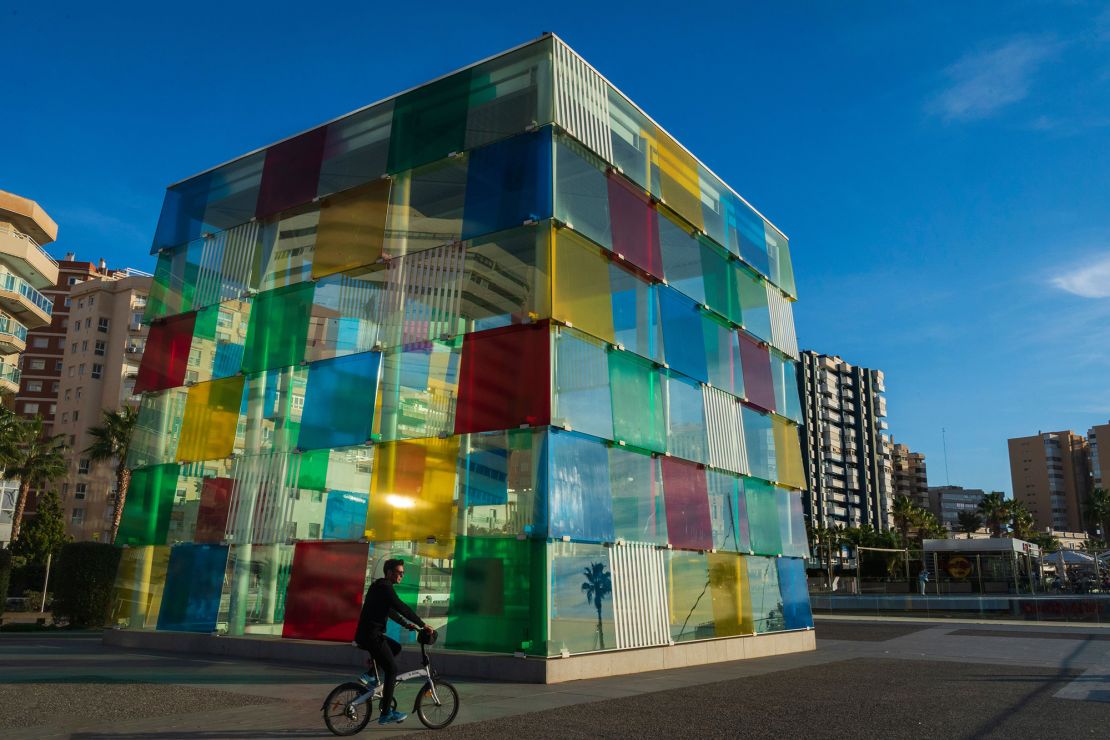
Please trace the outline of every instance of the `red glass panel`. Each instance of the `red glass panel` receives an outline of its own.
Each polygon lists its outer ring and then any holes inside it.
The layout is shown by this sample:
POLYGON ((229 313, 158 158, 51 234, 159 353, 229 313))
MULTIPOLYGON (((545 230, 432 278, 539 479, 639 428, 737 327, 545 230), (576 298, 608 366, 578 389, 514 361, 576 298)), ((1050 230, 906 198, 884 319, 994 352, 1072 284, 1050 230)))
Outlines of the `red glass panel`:
POLYGON ((662 457, 661 464, 669 544, 676 548, 693 549, 711 549, 713 545, 712 530, 705 470, 697 464, 671 457, 662 457))
POLYGON ((223 543, 226 528, 233 481, 229 478, 214 477, 204 479, 198 509, 194 541, 198 543, 223 543))
POLYGON ((150 328, 137 377, 134 393, 163 390, 183 386, 194 329, 196 313, 192 312, 172 317, 153 324, 150 328))
POLYGON ((265 218, 288 208, 312 201, 317 193, 317 187, 326 139, 326 127, 321 127, 270 147, 266 153, 256 211, 256 217, 265 218))
POLYGON ((548 425, 550 417, 550 331, 548 321, 533 324, 508 326, 464 335, 454 433, 458 434, 517 428, 523 425, 537 426, 548 425))
POLYGON ((768 349, 745 334, 739 333, 739 343, 745 395, 750 403, 768 411, 775 411, 775 394, 768 349))
POLYGON ((353 641, 365 590, 369 544, 363 543, 297 542, 295 549, 291 575, 286 594, 285 616, 282 637, 347 642, 353 641))
POLYGON ((608 195, 611 220, 612 251, 622 255, 630 262, 654 276, 662 278, 663 272, 657 216, 647 195, 615 173, 610 173, 608 180, 608 195))

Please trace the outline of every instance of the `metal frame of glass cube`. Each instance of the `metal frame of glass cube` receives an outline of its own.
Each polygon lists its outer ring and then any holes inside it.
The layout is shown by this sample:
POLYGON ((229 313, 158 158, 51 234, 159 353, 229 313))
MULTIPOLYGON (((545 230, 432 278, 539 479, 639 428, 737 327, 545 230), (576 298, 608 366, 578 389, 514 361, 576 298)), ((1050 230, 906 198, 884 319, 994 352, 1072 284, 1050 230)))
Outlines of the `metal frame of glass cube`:
POLYGON ((446 648, 553 656, 812 627, 803 559, 808 552, 799 492, 806 485, 799 448, 793 277, 787 238, 556 37, 545 37, 169 187, 153 244, 158 261, 145 319, 152 324, 135 390, 143 394, 128 463, 134 470, 117 542, 127 546, 118 577, 112 619, 131 628, 350 640, 364 588, 388 557, 407 560, 400 596, 443 633, 446 648))

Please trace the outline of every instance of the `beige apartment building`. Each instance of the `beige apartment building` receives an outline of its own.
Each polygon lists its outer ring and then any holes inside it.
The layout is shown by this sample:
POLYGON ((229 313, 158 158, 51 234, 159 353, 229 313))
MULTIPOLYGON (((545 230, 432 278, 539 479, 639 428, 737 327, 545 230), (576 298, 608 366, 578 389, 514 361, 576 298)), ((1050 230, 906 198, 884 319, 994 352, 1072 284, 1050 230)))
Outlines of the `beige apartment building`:
POLYGON ((1014 499, 1026 504, 1033 516, 1036 527, 1041 530, 1049 529, 1076 532, 1086 529, 1083 514, 1083 509, 1091 486, 1087 439, 1070 431, 1046 432, 1027 437, 1008 439, 1008 447, 1014 499))
MULTIPOLYGON (((58 265, 42 247, 56 239, 58 226, 35 201, 0 190, 0 397, 6 406, 13 408, 15 395, 20 389, 20 355, 27 348, 28 331, 51 325, 52 301, 42 291, 55 285, 59 276, 58 265)), ((0 486, 0 543, 6 543, 10 537, 18 481, 5 480, 0 486)))
POLYGON ((104 410, 114 410, 126 405, 137 406, 138 398, 133 392, 147 331, 141 321, 151 283, 149 275, 128 269, 74 285, 71 294, 55 420, 55 432, 65 434, 70 448, 68 475, 59 487, 69 533, 77 540, 105 540, 110 532, 115 502, 115 463, 93 463, 83 451, 93 442, 88 429, 101 424, 104 410))
POLYGON ((925 454, 911 451, 905 444, 896 443, 891 446, 891 456, 894 496, 907 496, 914 504, 929 510, 930 501, 925 454))
POLYGON ((1110 489, 1110 421, 1106 424, 1093 426, 1088 431, 1087 437, 1089 453, 1089 462, 1093 488, 1110 489))

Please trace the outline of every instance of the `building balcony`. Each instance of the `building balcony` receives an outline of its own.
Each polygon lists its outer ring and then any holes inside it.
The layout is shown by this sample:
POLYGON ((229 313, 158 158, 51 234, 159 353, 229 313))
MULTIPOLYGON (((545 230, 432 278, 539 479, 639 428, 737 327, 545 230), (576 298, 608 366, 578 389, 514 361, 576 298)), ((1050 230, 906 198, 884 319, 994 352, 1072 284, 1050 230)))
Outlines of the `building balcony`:
POLYGON ((27 328, 10 317, 0 315, 0 354, 14 354, 23 352, 26 347, 27 328))
POLYGON ((13 394, 18 392, 20 386, 21 372, 18 367, 6 363, 0 362, 0 394, 13 394))
POLYGON ((0 262, 13 273, 21 277, 36 289, 44 289, 55 285, 58 278, 58 264, 31 237, 23 233, 9 223, 0 222, 0 262))
POLYGON ((0 307, 30 329, 40 328, 51 323, 52 302, 25 280, 17 275, 0 271, 0 307))

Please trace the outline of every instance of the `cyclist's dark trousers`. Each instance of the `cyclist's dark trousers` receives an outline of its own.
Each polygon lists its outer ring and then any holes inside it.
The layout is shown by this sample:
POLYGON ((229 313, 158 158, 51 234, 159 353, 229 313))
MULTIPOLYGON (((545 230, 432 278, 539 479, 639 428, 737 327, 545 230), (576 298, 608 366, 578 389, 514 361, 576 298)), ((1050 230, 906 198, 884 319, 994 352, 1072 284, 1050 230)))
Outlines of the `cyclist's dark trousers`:
POLYGON ((382 632, 373 631, 366 647, 381 675, 383 689, 381 699, 380 709, 383 714, 388 713, 391 709, 397 674, 397 667, 395 658, 401 651, 401 645, 396 641, 387 637, 382 632))

